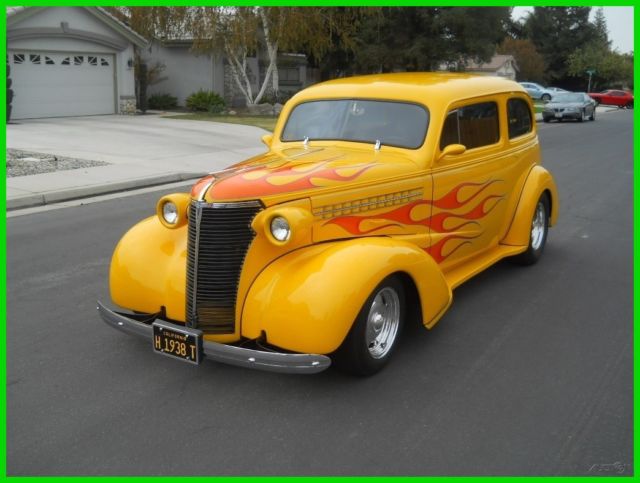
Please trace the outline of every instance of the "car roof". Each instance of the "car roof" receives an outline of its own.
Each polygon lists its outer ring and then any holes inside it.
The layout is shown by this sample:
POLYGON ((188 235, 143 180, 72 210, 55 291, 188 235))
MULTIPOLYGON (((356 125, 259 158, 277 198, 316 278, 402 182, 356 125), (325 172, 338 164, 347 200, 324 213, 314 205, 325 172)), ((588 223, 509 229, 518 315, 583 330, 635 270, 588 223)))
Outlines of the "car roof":
POLYGON ((453 73, 392 73, 390 74, 378 74, 337 79, 314 85, 296 94, 293 99, 298 102, 321 98, 374 98, 421 102, 428 100, 430 105, 437 103, 448 104, 458 100, 494 94, 504 92, 526 92, 518 83, 501 77, 453 73))

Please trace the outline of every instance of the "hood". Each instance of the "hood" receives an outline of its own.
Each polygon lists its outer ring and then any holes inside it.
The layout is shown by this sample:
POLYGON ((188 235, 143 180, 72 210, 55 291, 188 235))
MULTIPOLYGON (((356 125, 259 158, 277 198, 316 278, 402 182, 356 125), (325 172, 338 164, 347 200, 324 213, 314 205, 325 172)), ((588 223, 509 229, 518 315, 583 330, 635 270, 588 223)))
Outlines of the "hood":
POLYGON ((298 147, 263 154, 206 177, 197 182, 192 189, 192 197, 210 202, 246 199, 260 199, 265 197, 318 190, 324 188, 347 188, 354 184, 372 182, 416 172, 418 168, 415 162, 409 158, 396 153, 386 153, 374 150, 372 145, 369 149, 357 149, 326 147, 298 147))

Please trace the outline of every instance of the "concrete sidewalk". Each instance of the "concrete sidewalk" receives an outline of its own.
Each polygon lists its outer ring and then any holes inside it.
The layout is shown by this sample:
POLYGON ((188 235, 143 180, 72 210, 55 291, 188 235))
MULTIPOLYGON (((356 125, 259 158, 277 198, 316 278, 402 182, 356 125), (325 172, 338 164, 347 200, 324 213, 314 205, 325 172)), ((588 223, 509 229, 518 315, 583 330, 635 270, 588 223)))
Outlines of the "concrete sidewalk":
POLYGON ((17 121, 7 125, 7 147, 32 152, 110 163, 106 166, 100 166, 7 178, 7 210, 10 210, 191 179, 195 179, 265 151, 265 147, 259 139, 267 132, 257 127, 222 123, 168 119, 155 115, 138 116, 103 116, 26 120, 17 121))
MULTIPOLYGON (((139 116, 100 116, 29 120, 13 122, 7 126, 7 148, 110 163, 106 166, 100 166, 7 178, 7 210, 12 210, 186 180, 195 179, 265 151, 265 147, 259 140, 266 131, 256 127, 222 123, 168 119, 155 115, 139 116)), ((597 107, 597 114, 618 109, 609 107, 597 107)), ((542 114, 536 114, 537 121, 542 121, 542 114)))

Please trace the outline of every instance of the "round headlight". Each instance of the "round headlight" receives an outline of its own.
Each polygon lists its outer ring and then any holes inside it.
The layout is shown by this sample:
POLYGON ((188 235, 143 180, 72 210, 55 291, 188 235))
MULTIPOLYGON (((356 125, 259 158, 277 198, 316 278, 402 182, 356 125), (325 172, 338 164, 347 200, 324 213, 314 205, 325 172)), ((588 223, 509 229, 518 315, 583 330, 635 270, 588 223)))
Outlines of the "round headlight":
POLYGON ((270 227, 272 236, 278 241, 282 242, 286 241, 290 238, 291 232, 290 227, 288 221, 284 217, 280 216, 276 216, 271 220, 270 227))
POLYGON ((165 221, 169 224, 174 225, 178 220, 178 210, 176 204, 170 201, 168 201, 163 205, 162 210, 162 214, 165 221))

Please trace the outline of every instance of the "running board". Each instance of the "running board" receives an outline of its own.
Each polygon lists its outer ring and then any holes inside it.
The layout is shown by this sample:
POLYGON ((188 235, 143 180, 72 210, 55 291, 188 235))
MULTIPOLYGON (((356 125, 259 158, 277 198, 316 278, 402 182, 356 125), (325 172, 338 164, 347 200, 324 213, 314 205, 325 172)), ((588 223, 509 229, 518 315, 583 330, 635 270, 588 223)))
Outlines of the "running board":
POLYGON ((471 278, 502 259, 511 256, 519 254, 527 250, 527 246, 520 246, 498 245, 497 247, 481 254, 477 257, 464 263, 457 267, 443 274, 445 278, 452 290, 471 278))

